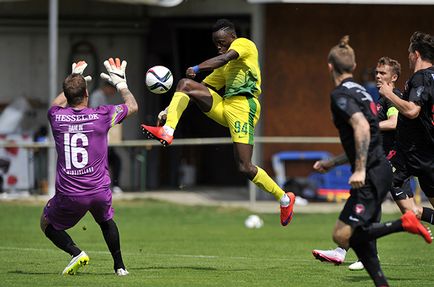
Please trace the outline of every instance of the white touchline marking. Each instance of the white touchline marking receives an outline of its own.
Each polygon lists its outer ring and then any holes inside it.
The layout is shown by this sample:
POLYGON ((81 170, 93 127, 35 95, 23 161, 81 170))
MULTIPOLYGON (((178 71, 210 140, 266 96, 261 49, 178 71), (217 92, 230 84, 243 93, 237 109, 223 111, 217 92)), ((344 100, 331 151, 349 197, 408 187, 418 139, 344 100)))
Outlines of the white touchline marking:
MULTIPOLYGON (((234 256, 224 256, 202 255, 183 254, 157 253, 146 253, 138 251, 139 252, 122 252, 123 255, 134 256, 139 256, 168 257, 191 258, 214 259, 222 259, 245 260, 255 260, 282 261, 289 261, 297 263, 311 263, 316 261, 313 257, 310 259, 295 259, 290 257, 286 258, 282 258, 270 257, 266 258, 262 257, 256 257, 234 256)), ((21 251, 47 252, 58 253, 62 251, 58 249, 33 248, 21 247, 14 247, 0 246, 0 250, 21 251)), ((400 264, 393 263, 381 262, 381 266, 414 266, 414 264, 406 264, 398 263, 400 264)), ((101 254, 110 255, 110 252, 106 251, 99 251, 85 250, 87 254, 101 254)), ((431 266, 434 267, 434 264, 428 264, 424 263, 424 266, 429 267, 431 266)), ((347 260, 346 263, 354 263, 350 261, 352 260, 347 260)), ((347 265, 343 265, 344 267, 347 265)), ((319 262, 316 263, 320 264, 319 262)))
MULTIPOLYGON (((123 255, 132 255, 145 256, 168 257, 192 258, 215 259, 225 259, 246 260, 250 260, 254 259, 261 260, 267 260, 294 261, 290 258, 266 258, 260 257, 228 256, 201 255, 185 254, 174 254, 166 253, 168 254, 160 253, 146 253, 138 251, 139 252, 122 252, 123 255)), ((0 250, 23 251, 46 252, 60 252, 59 249, 32 248, 22 247, 14 247, 0 246, 0 250)), ((110 252, 106 251, 99 251, 85 250, 87 254, 105 254, 110 255, 110 252)), ((303 261, 307 262, 311 262, 311 260, 300 260, 300 262, 303 261)))

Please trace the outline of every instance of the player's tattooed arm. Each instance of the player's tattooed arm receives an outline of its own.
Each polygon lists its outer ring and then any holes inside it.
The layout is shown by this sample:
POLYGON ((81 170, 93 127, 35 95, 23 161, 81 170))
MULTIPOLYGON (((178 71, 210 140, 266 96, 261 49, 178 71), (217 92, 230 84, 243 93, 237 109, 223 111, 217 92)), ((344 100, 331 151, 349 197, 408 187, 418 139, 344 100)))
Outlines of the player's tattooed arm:
POLYGON ((349 180, 350 185, 354 188, 358 188, 362 187, 365 183, 366 173, 366 166, 369 147, 370 141, 370 126, 367 120, 361 112, 356 112, 350 118, 349 122, 353 129, 355 144, 355 168, 353 173, 349 180))
POLYGON ((345 153, 344 153, 329 159, 332 165, 334 166, 338 166, 344 164, 348 162, 348 158, 345 153))
POLYGON ((66 107, 67 103, 67 100, 63 92, 61 92, 53 101, 51 105, 52 106, 57 106, 66 107))
POLYGON ((348 159, 345 153, 344 153, 337 156, 327 159, 320 160, 315 162, 313 166, 314 170, 323 173, 327 172, 332 168, 336 166, 344 164, 348 162, 348 159))
POLYGON ((119 91, 123 99, 125 104, 128 108, 128 112, 127 116, 129 116, 132 114, 137 112, 138 110, 138 105, 134 96, 127 87, 119 91))

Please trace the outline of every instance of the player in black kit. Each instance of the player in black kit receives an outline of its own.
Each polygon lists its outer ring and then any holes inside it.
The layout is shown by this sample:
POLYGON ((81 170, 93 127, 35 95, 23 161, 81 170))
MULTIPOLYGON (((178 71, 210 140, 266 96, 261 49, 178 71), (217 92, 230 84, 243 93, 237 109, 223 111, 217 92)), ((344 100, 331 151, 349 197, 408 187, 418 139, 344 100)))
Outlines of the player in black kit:
MULTIPOLYGON (((384 97, 380 97, 376 105, 378 114, 379 125, 381 132, 383 143, 383 149, 387 156, 395 144, 395 138, 398 114, 399 112, 391 102, 384 97)), ((377 88, 380 89, 382 84, 385 82, 390 83, 393 87, 393 92, 402 99, 402 94, 400 90, 394 86, 399 77, 401 72, 401 65, 397 61, 387 57, 381 57, 378 61, 375 71, 377 88)))
MULTIPOLYGON (((393 191, 397 196, 402 194, 401 186, 411 175, 418 176, 420 185, 432 205, 434 206, 434 69, 433 65, 434 57, 434 39, 431 35, 419 32, 416 32, 411 36, 409 50, 409 62, 410 68, 414 73, 408 81, 402 99, 394 94, 391 85, 387 84, 383 84, 380 89, 380 93, 394 104, 399 111, 397 130, 396 152, 390 154, 390 159, 395 169, 393 180, 393 191)), ((413 210, 421 220, 434 224, 434 213, 433 209, 419 207, 415 206, 412 200, 409 205, 404 206, 408 210, 413 210)), ((405 200, 399 200, 405 204, 405 200)))
POLYGON ((325 172, 331 168, 344 162, 349 161, 353 173, 348 181, 351 186, 350 195, 340 215, 333 232, 333 239, 340 246, 347 248, 351 247, 362 262, 376 286, 389 286, 380 266, 375 247, 375 239, 392 233, 404 231, 421 235, 427 243, 432 243, 432 236, 429 230, 422 225, 412 211, 408 211, 398 220, 386 223, 374 223, 381 210, 381 204, 391 187, 392 181, 392 170, 383 150, 379 130, 376 107, 370 94, 360 85, 353 80, 352 73, 356 65, 354 50, 348 45, 349 37, 345 36, 338 45, 332 48, 328 56, 328 66, 334 83, 336 87, 331 96, 331 107, 334 123, 338 131, 345 153, 332 159, 317 161, 314 165, 314 169, 321 172, 325 172))
MULTIPOLYGON (((394 149, 396 134, 396 129, 399 111, 386 97, 381 97, 376 105, 378 114, 379 126, 383 142, 383 149, 386 155, 395 153, 394 149)), ((385 83, 392 85, 394 94, 401 98, 403 97, 401 91, 394 86, 401 73, 401 66, 398 61, 387 57, 381 57, 378 61, 375 71, 377 88, 379 88, 385 83)), ((391 194, 403 214, 409 210, 419 210, 422 214, 422 207, 416 205, 413 198, 413 194, 410 183, 410 176, 403 182, 401 187, 391 190, 391 194)), ((324 250, 315 249, 312 252, 316 259, 338 265, 344 262, 347 251, 339 245, 336 249, 324 250)), ((348 266, 349 270, 363 270, 363 265, 359 260, 348 266)), ((377 220, 380 221, 380 215, 377 220)))

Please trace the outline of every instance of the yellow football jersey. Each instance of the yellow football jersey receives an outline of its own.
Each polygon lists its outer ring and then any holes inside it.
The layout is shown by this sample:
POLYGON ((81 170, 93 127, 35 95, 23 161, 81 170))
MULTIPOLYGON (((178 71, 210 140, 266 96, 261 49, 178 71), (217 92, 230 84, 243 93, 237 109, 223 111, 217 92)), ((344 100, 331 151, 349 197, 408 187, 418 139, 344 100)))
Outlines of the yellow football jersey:
POLYGON ((238 58, 230 61, 225 65, 215 70, 202 81, 206 84, 213 87, 218 90, 225 87, 225 93, 222 98, 227 98, 236 95, 251 95, 255 97, 259 96, 261 92, 260 83, 261 85, 261 78, 258 57, 258 52, 255 44, 251 40, 244 38, 238 38, 233 41, 228 50, 233 50, 240 54, 238 58))

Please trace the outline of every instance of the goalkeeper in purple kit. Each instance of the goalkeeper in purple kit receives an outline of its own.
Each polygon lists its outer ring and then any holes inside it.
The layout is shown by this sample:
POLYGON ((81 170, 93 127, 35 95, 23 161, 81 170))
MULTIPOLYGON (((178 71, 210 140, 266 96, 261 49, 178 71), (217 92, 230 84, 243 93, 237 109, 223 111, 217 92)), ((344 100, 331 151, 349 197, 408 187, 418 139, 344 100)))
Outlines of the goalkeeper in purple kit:
POLYGON ((55 98, 48 112, 48 117, 55 142, 57 157, 55 196, 49 200, 44 209, 41 218, 41 229, 50 240, 58 247, 72 256, 71 261, 63 271, 64 275, 75 275, 78 269, 89 263, 89 256, 77 246, 65 230, 75 226, 84 215, 89 211, 99 225, 114 261, 114 273, 119 276, 128 275, 121 254, 119 232, 116 224, 113 220, 112 195, 110 188, 110 179, 108 166, 107 143, 108 130, 115 125, 121 123, 124 119, 138 110, 137 102, 127 86, 125 70, 127 65, 126 61, 121 62, 118 58, 111 58, 104 63, 108 73, 102 73, 101 77, 115 86, 123 98, 125 104, 117 105, 106 105, 95 108, 88 107, 89 95, 86 82, 91 80, 90 76, 84 77, 83 72, 87 65, 84 61, 72 64, 72 74, 66 77, 63 83, 63 92, 55 98))

